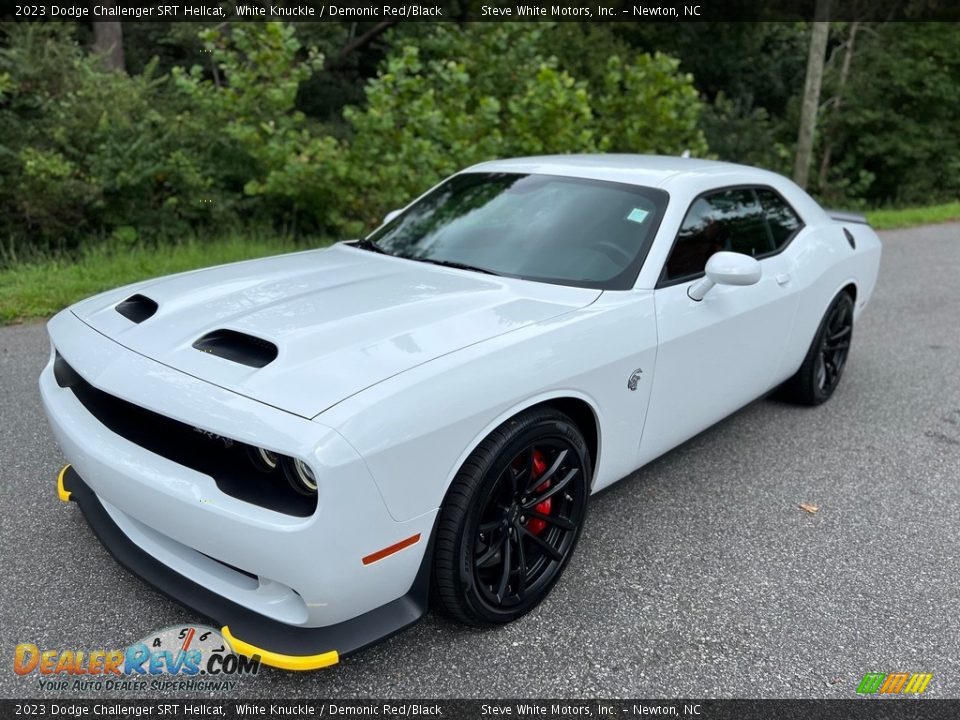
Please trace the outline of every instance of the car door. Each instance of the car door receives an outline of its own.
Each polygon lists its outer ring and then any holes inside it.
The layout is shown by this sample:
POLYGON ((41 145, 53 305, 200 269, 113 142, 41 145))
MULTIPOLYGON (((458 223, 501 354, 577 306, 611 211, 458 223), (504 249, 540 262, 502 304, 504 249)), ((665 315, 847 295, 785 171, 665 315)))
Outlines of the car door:
POLYGON ((801 228, 799 217, 787 206, 794 225, 787 235, 782 224, 774 228, 770 221, 773 212, 782 212, 785 201, 767 188, 729 188, 702 195, 691 204, 666 262, 654 295, 658 336, 658 351, 649 406, 640 447, 641 465, 687 439, 771 389, 776 383, 783 348, 789 337, 798 298, 792 287, 788 261, 779 253, 801 228), (763 273, 758 283, 747 286, 715 285, 700 302, 689 299, 686 289, 703 274, 708 257, 719 250, 745 253, 758 259, 763 273), (766 193, 772 193, 780 202, 771 202, 766 193))

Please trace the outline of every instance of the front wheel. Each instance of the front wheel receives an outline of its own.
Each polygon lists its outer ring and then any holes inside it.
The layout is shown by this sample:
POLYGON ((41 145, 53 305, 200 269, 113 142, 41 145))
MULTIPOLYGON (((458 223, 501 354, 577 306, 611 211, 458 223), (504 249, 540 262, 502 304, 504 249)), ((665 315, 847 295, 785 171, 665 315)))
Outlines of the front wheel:
POLYGON ((535 408, 516 416, 489 435, 468 458, 453 482, 440 512, 434 559, 433 587, 435 600, 448 615, 466 624, 482 626, 506 623, 524 615, 542 601, 558 580, 574 551, 586 510, 592 471, 587 445, 577 426, 566 415, 549 408, 535 408))
POLYGON ((830 398, 838 385, 848 356, 852 338, 853 327, 854 301, 847 292, 841 291, 826 312, 800 369, 783 387, 789 398, 801 404, 813 406, 821 404, 830 398))

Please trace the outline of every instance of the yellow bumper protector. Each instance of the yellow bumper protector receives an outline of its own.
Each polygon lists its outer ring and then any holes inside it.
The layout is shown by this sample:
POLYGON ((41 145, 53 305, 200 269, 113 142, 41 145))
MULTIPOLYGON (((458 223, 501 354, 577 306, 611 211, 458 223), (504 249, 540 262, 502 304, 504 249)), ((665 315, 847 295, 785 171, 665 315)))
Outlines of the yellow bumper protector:
POLYGON ((60 500, 64 502, 69 502, 71 497, 71 492, 66 490, 63 483, 64 477, 68 469, 70 469, 71 465, 67 463, 60 471, 57 478, 57 493, 60 500))
POLYGON ((339 662, 339 654, 336 650, 314 655, 299 656, 276 653, 256 647, 237 638, 232 635, 227 625, 221 629, 221 634, 229 643, 232 649, 237 653, 250 657, 259 655, 262 663, 269 666, 288 670, 301 671, 318 669, 331 666, 339 662))

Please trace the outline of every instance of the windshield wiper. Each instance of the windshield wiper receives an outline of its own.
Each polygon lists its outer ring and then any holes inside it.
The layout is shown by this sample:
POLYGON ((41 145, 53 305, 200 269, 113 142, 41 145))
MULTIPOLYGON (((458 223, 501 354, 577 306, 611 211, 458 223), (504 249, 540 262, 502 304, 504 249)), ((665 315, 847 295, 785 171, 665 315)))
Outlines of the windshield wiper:
POLYGON ((376 244, 376 243, 366 238, 353 241, 352 245, 358 248, 394 257, 400 257, 411 260, 419 261, 446 267, 478 272, 491 275, 500 276, 500 273, 488 269, 453 261, 412 256, 397 256, 376 244))
POLYGON ((409 259, 420 261, 445 267, 473 271, 498 276, 502 275, 499 273, 488 269, 453 261, 420 257, 410 257, 409 259))
POLYGON ((372 241, 364 238, 357 240, 352 243, 354 247, 386 255, 393 255, 372 241))

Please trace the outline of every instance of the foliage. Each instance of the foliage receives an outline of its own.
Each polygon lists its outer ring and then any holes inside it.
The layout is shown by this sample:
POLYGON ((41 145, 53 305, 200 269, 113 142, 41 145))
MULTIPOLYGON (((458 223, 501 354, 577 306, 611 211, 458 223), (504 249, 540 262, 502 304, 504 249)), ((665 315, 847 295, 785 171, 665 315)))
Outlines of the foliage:
POLYGON ((212 55, 218 74, 212 78, 205 77, 202 68, 195 66, 188 72, 176 67, 172 72, 174 83, 200 115, 217 123, 246 159, 245 194, 263 199, 262 210, 289 218, 295 228, 297 216, 306 211, 322 226, 325 208, 331 207, 333 178, 329 171, 339 154, 339 143, 296 107, 297 94, 301 84, 323 67, 323 57, 315 48, 303 49, 290 27, 277 23, 238 25, 228 34, 215 28, 202 33, 207 51, 212 55))
MULTIPOLYGON (((829 109, 822 122, 833 139, 835 153, 828 186, 821 191, 838 198, 863 198, 869 203, 921 204, 957 198, 960 192, 960 48, 956 27, 950 23, 891 23, 874 26, 861 33, 841 109, 829 109)), ((837 91, 830 84, 827 93, 837 91)))
POLYGON ((701 125, 711 151, 718 159, 761 167, 789 175, 793 158, 790 146, 781 139, 784 130, 782 122, 775 118, 764 108, 752 106, 744 99, 733 100, 720 91, 712 104, 706 107, 701 120, 701 125))
POLYGON ((335 127, 302 111, 302 88, 324 72, 324 54, 300 41, 295 27, 274 22, 202 28, 202 61, 161 72, 157 58, 130 75, 100 73, 69 27, 50 25, 11 28, 0 66, 3 123, 23 129, 22 118, 31 117, 30 129, 16 132, 3 159, 6 180, 0 194, 7 254, 22 258, 26 235, 32 247, 68 249, 91 233, 124 238, 128 243, 149 242, 228 221, 268 220, 293 231, 345 234, 371 228, 390 208, 402 205, 447 174, 478 161, 510 155, 616 150, 675 153, 706 150, 697 122, 701 106, 690 77, 679 73, 676 60, 662 55, 612 56, 587 80, 574 77, 549 50, 556 26, 546 23, 532 28, 514 24, 438 25, 419 38, 421 47, 399 43, 410 34, 399 33, 379 72, 364 88, 364 105, 348 107, 335 127))
MULTIPOLYGON (((81 245, 99 242, 137 252, 187 236, 223 235, 225 228, 255 225, 286 233, 340 237, 362 233, 446 175, 470 164, 497 157, 568 152, 642 152, 712 156, 787 172, 792 158, 809 26, 803 23, 714 24, 710 23, 403 23, 354 50, 352 44, 377 23, 159 23, 124 23, 127 73, 105 73, 90 57, 91 29, 80 24, 12 23, 0 28, 0 267, 66 251, 82 256, 81 245)), ((838 75, 847 25, 834 24, 815 168, 823 166, 825 184, 813 190, 831 204, 854 207, 954 200, 960 195, 960 45, 949 23, 863 23, 845 88, 838 75)))
POLYGON ((352 130, 346 165, 351 193, 341 202, 343 228, 357 229, 374 224, 388 209, 401 206, 447 174, 463 166, 495 157, 607 150, 676 154, 688 149, 699 154, 707 149, 697 122, 701 106, 691 78, 678 72, 676 60, 663 55, 637 55, 629 60, 610 55, 597 82, 589 83, 570 74, 555 55, 548 55, 546 39, 557 29, 552 23, 539 23, 533 29, 525 25, 484 23, 463 28, 453 25, 436 26, 417 46, 406 45, 398 55, 389 56, 384 70, 366 86, 366 108, 348 108, 345 116, 352 130))
POLYGON ((617 35, 637 48, 661 50, 680 59, 680 70, 693 75, 697 89, 707 102, 700 124, 712 153, 719 159, 753 165, 783 173, 790 174, 797 131, 799 95, 804 83, 809 27, 806 23, 694 23, 627 24, 618 28, 617 35))
POLYGON ((681 69, 695 77, 698 90, 711 102, 721 93, 742 108, 763 108, 772 116, 783 117, 803 86, 810 27, 804 23, 693 23, 629 23, 619 27, 619 35, 636 48, 669 53, 681 60, 681 69))
POLYGON ((130 226, 149 238, 174 235, 195 226, 223 221, 233 208, 230 193, 231 154, 216 129, 196 114, 186 98, 170 90, 168 77, 157 77, 150 65, 138 76, 103 73, 75 41, 72 27, 51 25, 17 25, 8 29, 8 46, 0 52, 0 72, 10 76, 0 113, 0 133, 4 144, 0 151, 0 231, 5 238, 6 254, 19 256, 31 249, 72 248, 83 235, 112 232, 117 227, 130 226))
POLYGON ((346 108, 345 117, 353 132, 349 160, 344 167, 346 184, 351 190, 343 196, 337 209, 339 222, 348 228, 353 220, 357 230, 375 223, 386 210, 402 205, 460 165, 468 165, 490 156, 501 140, 497 119, 501 109, 500 101, 487 97, 474 102, 469 89, 470 77, 463 65, 454 61, 432 61, 427 73, 416 48, 407 47, 397 56, 389 58, 383 71, 366 89, 367 107, 363 110, 354 107, 346 108))
POLYGON ((596 97, 596 111, 598 118, 599 149, 606 151, 673 154, 689 151, 693 156, 702 155, 708 150, 699 122, 702 106, 691 75, 679 73, 679 61, 660 53, 652 55, 639 54, 629 63, 616 56, 609 57, 602 90, 596 97))

